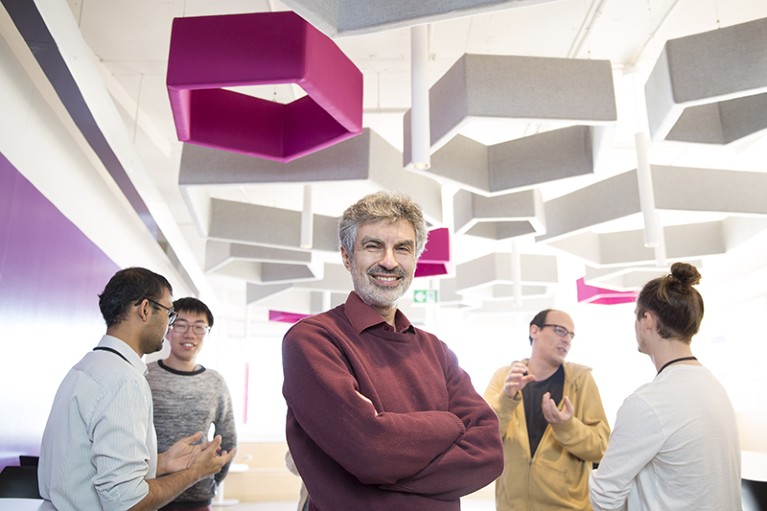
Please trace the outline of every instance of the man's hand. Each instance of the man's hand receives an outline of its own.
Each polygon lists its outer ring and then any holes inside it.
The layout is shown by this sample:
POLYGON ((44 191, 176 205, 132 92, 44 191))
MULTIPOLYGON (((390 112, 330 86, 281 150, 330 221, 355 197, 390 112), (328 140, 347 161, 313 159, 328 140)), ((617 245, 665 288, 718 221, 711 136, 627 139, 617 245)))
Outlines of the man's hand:
POLYGON ((559 410, 555 401, 551 397, 549 392, 547 392, 543 395, 542 402, 542 411, 545 419, 552 424, 558 424, 566 422, 572 418, 574 411, 573 406, 568 397, 564 395, 562 410, 559 410))
POLYGON ((504 382, 503 391, 510 398, 514 398, 516 394, 520 391, 530 382, 536 380, 535 376, 528 373, 528 369, 526 365, 520 362, 514 362, 511 367, 504 382))
POLYGON ((223 466, 234 458, 235 448, 228 452, 220 450, 222 438, 219 434, 212 441, 199 443, 203 436, 202 432, 198 432, 177 442, 166 451, 158 454, 158 466, 156 478, 146 480, 149 486, 149 493, 140 501, 132 507, 130 511, 145 511, 156 510, 166 505, 184 490, 203 478, 220 472, 223 466))
POLYGON ((200 443, 203 433, 198 431, 197 433, 181 439, 175 443, 166 451, 158 454, 158 463, 157 474, 158 476, 179 471, 189 467, 194 457, 200 452, 204 445, 200 443))
POLYGON ((375 407, 372 401, 367 397, 360 392, 358 391, 355 392, 358 394, 359 398, 360 397, 365 401, 370 404, 373 408, 376 415, 376 416, 380 414, 375 409, 375 407))
POLYGON ((200 474, 200 478, 210 475, 218 473, 224 465, 228 463, 233 459, 236 449, 233 449, 229 452, 220 450, 222 439, 221 435, 216 435, 212 441, 200 445, 201 449, 196 452, 192 457, 190 464, 188 468, 195 470, 200 474))

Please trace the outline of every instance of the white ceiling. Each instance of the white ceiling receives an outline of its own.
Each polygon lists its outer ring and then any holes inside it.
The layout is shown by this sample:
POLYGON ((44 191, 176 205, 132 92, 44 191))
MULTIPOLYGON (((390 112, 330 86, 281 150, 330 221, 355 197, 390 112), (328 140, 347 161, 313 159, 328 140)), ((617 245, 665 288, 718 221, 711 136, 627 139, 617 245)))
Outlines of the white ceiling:
MULTIPOLYGON (((638 107, 636 91, 643 86, 667 40, 767 17, 767 3, 763 0, 557 0, 534 5, 429 23, 429 78, 433 85, 464 53, 610 60, 613 69, 618 116, 600 173, 544 184, 539 187, 544 202, 584 186, 637 168, 634 134, 644 127, 644 111, 638 107)), ((245 286, 242 281, 204 271, 205 239, 178 187, 178 174, 182 145, 177 139, 165 83, 171 24, 174 17, 289 10, 277 0, 67 0, 83 38, 99 62, 102 79, 117 106, 141 164, 136 171, 144 174, 133 182, 142 195, 161 198, 168 214, 155 216, 187 268, 195 261, 198 267, 187 269, 194 279, 205 279, 207 286, 225 296, 245 286)), ((379 134, 400 151, 403 147, 403 115, 410 107, 410 28, 400 28, 361 35, 333 37, 336 43, 364 74, 364 125, 379 134)), ((767 153, 767 136, 764 132, 727 146, 662 142, 651 145, 651 164, 765 172, 764 157, 767 153)), ((208 187, 203 196, 300 211, 304 205, 302 184, 255 184, 208 187)), ((460 132, 486 145, 494 144, 562 127, 555 124, 508 120, 470 122, 460 132)), ((367 192, 360 183, 315 184, 313 206, 315 214, 339 216, 345 207, 367 192)), ((452 240, 456 264, 486 253, 511 250, 509 240, 497 242, 469 236, 452 240)), ((525 253, 555 254, 562 264, 571 264, 580 272, 584 261, 525 236, 516 241, 525 253)), ((293 85, 246 88, 247 93, 286 103, 303 93, 293 85)), ((666 214, 662 221, 665 226, 691 221, 700 222, 723 217, 713 212, 691 216, 680 212, 666 214)), ((640 214, 627 219, 591 228, 597 233, 642 228, 640 214)), ((326 254, 316 254, 320 261, 328 258, 326 254)))

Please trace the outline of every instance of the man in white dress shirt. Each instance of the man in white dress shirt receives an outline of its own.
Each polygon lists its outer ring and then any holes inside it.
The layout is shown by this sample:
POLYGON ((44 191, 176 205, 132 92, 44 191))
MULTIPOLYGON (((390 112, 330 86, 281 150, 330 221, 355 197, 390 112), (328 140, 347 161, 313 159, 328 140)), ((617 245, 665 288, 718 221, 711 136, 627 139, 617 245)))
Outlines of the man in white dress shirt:
POLYGON ((145 378, 146 366, 142 360, 143 355, 160 350, 168 327, 175 318, 171 297, 172 287, 164 277, 143 268, 129 268, 119 271, 112 277, 99 297, 99 305, 108 329, 99 344, 71 369, 60 385, 43 435, 38 472, 40 495, 59 511, 108 510, 155 510, 169 502, 184 490, 202 478, 218 472, 233 457, 234 452, 219 452, 221 437, 201 444, 202 431, 180 440, 165 452, 158 455, 154 426, 151 390, 145 378))

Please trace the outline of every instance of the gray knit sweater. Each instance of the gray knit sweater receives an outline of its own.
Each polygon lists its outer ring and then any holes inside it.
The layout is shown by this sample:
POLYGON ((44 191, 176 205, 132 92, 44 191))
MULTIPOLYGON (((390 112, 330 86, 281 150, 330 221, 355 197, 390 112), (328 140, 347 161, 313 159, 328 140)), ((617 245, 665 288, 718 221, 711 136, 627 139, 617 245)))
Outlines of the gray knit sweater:
MULTIPOLYGON (((222 436, 222 449, 228 451, 237 445, 237 439, 231 399, 225 380, 218 372, 198 365, 196 370, 191 372, 180 371, 167 367, 160 360, 148 364, 147 379, 152 391, 154 407, 154 421, 157 437, 159 452, 163 452, 180 439, 201 430, 206 438, 213 424, 216 433, 222 436)), ((209 504, 215 495, 216 487, 226 476, 229 468, 228 463, 218 474, 205 478, 183 492, 174 502, 179 503, 195 503, 201 506, 209 504)))

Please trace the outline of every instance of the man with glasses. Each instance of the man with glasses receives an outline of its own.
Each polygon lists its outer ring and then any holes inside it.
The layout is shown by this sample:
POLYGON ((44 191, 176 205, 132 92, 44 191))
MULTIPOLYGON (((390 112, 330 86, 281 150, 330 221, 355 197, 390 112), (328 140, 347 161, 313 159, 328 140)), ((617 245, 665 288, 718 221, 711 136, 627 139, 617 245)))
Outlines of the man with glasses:
POLYGON ((598 389, 588 367, 564 361, 575 336, 572 318, 563 311, 548 309, 538 313, 529 324, 529 338, 532 348, 530 358, 515 362, 496 371, 484 395, 499 417, 505 460, 504 472, 496 482, 496 505, 498 510, 559 509, 590 510, 588 481, 592 466, 600 461, 607 447, 610 432, 598 389))
MULTIPOLYGON (((147 379, 151 388, 154 407, 154 420, 159 450, 167 449, 179 439, 190 435, 197 431, 208 432, 213 425, 214 434, 223 437, 221 448, 229 451, 235 448, 237 441, 232 402, 225 380, 218 372, 200 365, 196 361, 214 321, 213 314, 205 303, 193 297, 185 297, 172 302, 178 316, 166 335, 171 350, 166 358, 148 364, 147 379)), ((186 490, 171 503, 161 509, 161 511, 189 510, 209 510, 217 489, 227 475, 230 463, 226 463, 219 472, 202 479, 186 490)))
POLYGON ((40 494, 46 502, 41 508, 74 511, 102 509, 115 510, 154 510, 166 504, 195 482, 217 472, 232 459, 234 452, 220 451, 221 436, 205 443, 200 432, 181 439, 164 452, 158 454, 150 389, 145 378, 146 366, 142 360, 143 355, 161 350, 165 334, 176 315, 171 302, 172 287, 164 277, 143 268, 129 268, 116 272, 99 296, 99 305, 108 329, 99 344, 69 371, 56 394, 42 440, 38 472, 40 494))

